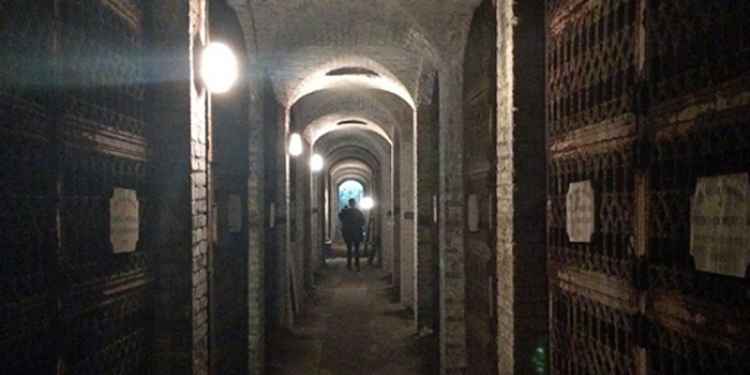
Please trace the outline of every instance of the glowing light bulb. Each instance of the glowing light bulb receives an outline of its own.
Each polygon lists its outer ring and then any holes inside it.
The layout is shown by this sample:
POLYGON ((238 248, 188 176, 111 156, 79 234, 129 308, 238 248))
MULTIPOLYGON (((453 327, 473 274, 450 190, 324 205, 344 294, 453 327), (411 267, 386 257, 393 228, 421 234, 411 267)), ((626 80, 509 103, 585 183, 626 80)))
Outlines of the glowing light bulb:
POLYGON ((362 198, 359 205, 364 210, 368 210, 372 209, 375 205, 375 202, 373 198, 369 197, 366 197, 362 198))
POLYGON ((300 155, 303 151, 303 145, 302 140, 300 135, 296 133, 291 133, 289 140, 289 147, 288 151, 290 155, 295 157, 300 155))
POLYGON ((231 49, 226 45, 222 43, 212 42, 207 45, 202 53, 201 62, 201 77, 208 90, 218 94, 225 93, 231 89, 238 77, 239 72, 237 59, 231 49))
POLYGON ((324 166, 324 160, 322 156, 318 154, 313 154, 311 158, 310 159, 310 167, 312 172, 321 172, 324 166))

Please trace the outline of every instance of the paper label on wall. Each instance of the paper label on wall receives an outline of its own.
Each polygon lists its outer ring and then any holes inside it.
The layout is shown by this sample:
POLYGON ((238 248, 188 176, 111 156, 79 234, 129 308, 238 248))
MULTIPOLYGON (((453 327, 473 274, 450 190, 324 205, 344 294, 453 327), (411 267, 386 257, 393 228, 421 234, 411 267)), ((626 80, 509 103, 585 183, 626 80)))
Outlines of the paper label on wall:
POLYGON ((739 277, 745 277, 746 268, 750 260, 750 253, 748 229, 748 199, 750 183, 747 174, 735 174, 711 177, 699 178, 691 204, 691 221, 690 252, 694 259, 696 269, 700 271, 739 277))
POLYGON ((237 233, 241 232, 242 228, 242 202, 240 196, 236 194, 230 194, 228 201, 228 225, 230 233, 237 233))
POLYGON ((579 242, 590 243, 594 232, 595 218, 595 207, 594 192, 590 181, 584 181, 570 184, 566 200, 566 226, 568 237, 571 242, 579 242))
POLYGON ((110 239, 114 253, 125 253, 135 251, 139 236, 139 205, 135 190, 119 188, 114 188, 113 195, 110 201, 110 239))
POLYGON ((471 194, 468 198, 467 210, 468 224, 468 230, 473 233, 479 231, 480 217, 478 196, 475 194, 471 194))

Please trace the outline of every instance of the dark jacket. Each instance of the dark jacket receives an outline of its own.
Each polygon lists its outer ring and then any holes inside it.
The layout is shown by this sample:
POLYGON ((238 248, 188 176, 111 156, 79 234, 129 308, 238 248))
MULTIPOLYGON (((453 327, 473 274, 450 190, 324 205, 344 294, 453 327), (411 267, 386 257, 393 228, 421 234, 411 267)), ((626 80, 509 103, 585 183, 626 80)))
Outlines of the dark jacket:
POLYGON ((361 242, 363 239, 363 227, 365 224, 365 218, 362 212, 355 208, 346 207, 339 214, 339 218, 342 224, 342 234, 346 242, 361 242))

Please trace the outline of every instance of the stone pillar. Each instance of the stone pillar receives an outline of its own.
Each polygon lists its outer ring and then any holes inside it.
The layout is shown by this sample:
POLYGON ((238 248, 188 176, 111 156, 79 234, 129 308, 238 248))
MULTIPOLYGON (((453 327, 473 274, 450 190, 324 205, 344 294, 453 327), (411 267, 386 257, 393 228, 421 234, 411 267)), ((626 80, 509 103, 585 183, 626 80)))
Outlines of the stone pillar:
POLYGON ((275 108, 266 106, 273 101, 274 95, 259 64, 255 33, 254 17, 250 8, 244 0, 227 0, 227 4, 234 10, 244 34, 247 67, 245 71, 249 90, 250 108, 248 122, 248 179, 247 183, 248 251, 248 343, 249 359, 248 370, 251 375, 262 374, 265 370, 266 286, 265 277, 266 247, 272 242, 265 237, 269 226, 267 209, 269 200, 266 190, 266 165, 271 161, 266 159, 265 149, 268 130, 266 126, 275 116, 275 108))
POLYGON ((391 180, 392 166, 391 168, 392 158, 390 148, 386 147, 381 159, 379 168, 375 173, 378 186, 376 205, 377 225, 377 235, 379 239, 379 249, 377 265, 381 267, 384 271, 390 272, 389 269, 391 262, 391 258, 393 242, 393 234, 390 217, 388 215, 389 211, 392 211, 392 191, 391 180))
POLYGON ((400 302, 401 294, 401 284, 402 280, 401 269, 401 250, 402 246, 401 242, 400 229, 403 221, 403 217, 401 209, 401 171, 402 167, 401 155, 403 152, 400 145, 401 141, 401 135, 400 134, 395 138, 393 146, 394 153, 393 162, 394 160, 393 174, 393 197, 392 228, 393 226, 392 234, 393 240, 391 258, 391 281, 394 288, 394 298, 400 302))
POLYGON ((312 240, 312 196, 311 192, 312 172, 310 166, 310 159, 313 154, 311 144, 306 144, 307 155, 303 161, 303 167, 301 173, 301 190, 302 208, 301 206, 302 215, 300 224, 303 233, 302 240, 302 251, 304 252, 302 262, 304 274, 302 276, 305 290, 310 290, 313 286, 313 272, 314 264, 312 260, 314 248, 314 243, 312 240))
POLYGON ((338 188, 335 182, 330 174, 327 177, 329 194, 330 206, 330 212, 329 233, 331 241, 335 241, 342 238, 339 230, 337 226, 338 220, 338 214, 342 208, 339 207, 338 196, 338 188))
POLYGON ((421 82, 420 89, 421 93, 417 116, 417 140, 418 148, 417 152, 418 176, 418 213, 417 284, 417 323, 418 329, 434 327, 436 301, 435 300, 437 264, 437 229, 434 214, 439 180, 438 171, 438 128, 437 103, 438 99, 433 92, 425 92, 425 86, 435 90, 436 82, 430 85, 424 80, 435 80, 431 74, 421 82))
POLYGON ((289 177, 290 165, 290 158, 287 152, 288 148, 289 128, 289 110, 285 108, 279 108, 284 112, 278 117, 282 120, 279 124, 276 155, 277 161, 275 173, 276 178, 275 199, 274 198, 276 215, 275 234, 277 247, 276 272, 277 283, 276 308, 273 312, 276 323, 285 327, 291 327, 293 320, 292 308, 290 302, 289 252, 291 247, 290 219, 292 214, 290 210, 290 181, 289 177))
POLYGON ((547 292, 545 231, 546 167, 544 88, 545 67, 544 30, 544 5, 542 0, 519 2, 500 0, 497 5, 498 15, 498 56, 497 191, 497 279, 499 374, 533 373, 531 357, 538 348, 540 338, 545 338, 547 331, 547 292))
POLYGON ((416 250, 417 244, 416 232, 417 228, 416 215, 416 180, 417 164, 416 154, 417 150, 416 137, 416 116, 413 116, 414 120, 404 128, 400 135, 400 166, 399 170, 400 178, 400 186, 399 199, 401 210, 400 218, 401 222, 398 229, 400 249, 400 300, 403 305, 412 310, 416 315, 416 250))
POLYGON ((289 260, 288 267, 292 282, 293 293, 289 298, 292 304, 291 309, 292 314, 301 310, 306 282, 306 275, 309 268, 309 242, 306 223, 308 215, 305 208, 308 203, 309 197, 305 190, 309 191, 309 187, 305 180, 309 181, 309 166, 308 161, 311 154, 309 144, 303 140, 304 152, 298 156, 289 159, 289 177, 290 189, 289 212, 289 250, 287 254, 289 260))
POLYGON ((206 35, 206 4, 204 0, 177 1, 165 0, 148 4, 147 13, 149 17, 150 82, 159 82, 149 89, 150 100, 149 123, 153 124, 154 164, 152 179, 156 190, 158 219, 155 242, 159 251, 156 255, 155 347, 154 366, 156 373, 173 374, 206 374, 208 370, 208 309, 207 266, 208 262, 207 163, 207 93, 197 81, 194 57, 206 35))
POLYGON ((321 187, 322 176, 326 171, 326 167, 321 171, 310 175, 309 183, 310 205, 311 209, 310 214, 308 219, 310 223, 310 258, 311 286, 314 282, 314 273, 317 272, 321 264, 322 234, 323 207, 324 203, 321 187))
POLYGON ((380 190, 377 203, 378 222, 379 250, 377 264, 383 268, 386 266, 388 257, 387 255, 390 251, 389 246, 392 246, 392 237, 389 225, 389 220, 388 213, 392 206, 391 201, 391 187, 390 183, 391 163, 391 159, 390 148, 386 148, 386 152, 384 152, 383 157, 379 171, 379 182, 380 190))
POLYGON ((439 142, 440 147, 439 214, 440 299, 440 341, 441 375, 462 374, 466 366, 465 284, 464 253, 464 233, 465 221, 463 167, 462 149, 463 145, 463 112, 462 108, 463 84, 462 59, 459 55, 457 60, 440 69, 439 78, 440 106, 439 115, 440 119, 439 142))
POLYGON ((380 208, 382 217, 381 224, 382 267, 385 272, 392 273, 393 271, 394 235, 393 229, 394 225, 393 215, 394 209, 393 199, 394 193, 393 177, 394 169, 394 153, 392 146, 390 152, 387 156, 383 168, 384 193, 382 206, 380 208))
MULTIPOLYGON (((249 163, 248 180, 248 247, 249 251, 248 262, 248 314, 249 336, 248 341, 249 361, 248 368, 251 375, 263 374, 265 367, 265 286, 265 258, 266 240, 265 235, 268 222, 266 209, 265 176, 264 130, 265 110, 262 99, 257 92, 265 88, 256 80, 254 85, 250 85, 251 89, 256 92, 251 93, 251 108, 257 110, 250 110, 248 152, 249 163)), ((262 95, 272 95, 270 91, 265 91, 262 95)))

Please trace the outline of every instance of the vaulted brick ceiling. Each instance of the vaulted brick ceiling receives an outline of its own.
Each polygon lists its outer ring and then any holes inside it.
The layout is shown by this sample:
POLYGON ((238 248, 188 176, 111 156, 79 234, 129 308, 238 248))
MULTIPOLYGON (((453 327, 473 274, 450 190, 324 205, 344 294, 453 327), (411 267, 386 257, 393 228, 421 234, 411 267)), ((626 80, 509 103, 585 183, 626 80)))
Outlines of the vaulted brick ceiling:
POLYGON ((391 145, 383 138, 372 132, 359 129, 353 128, 351 129, 344 129, 326 134, 319 139, 315 146, 315 152, 320 153, 328 162, 333 163, 344 160, 351 159, 358 159, 368 164, 373 170, 377 170, 386 164, 391 155, 391 145))
POLYGON ((356 176, 368 182, 372 183, 376 177, 375 173, 368 164, 358 160, 348 159, 347 160, 341 161, 331 165, 330 173, 334 183, 335 184, 342 182, 346 179, 356 176))
POLYGON ((416 96, 420 74, 461 53, 460 49, 474 9, 481 0, 242 0, 230 0, 236 8, 246 7, 250 12, 239 12, 241 16, 251 14, 258 48, 266 65, 279 101, 288 106, 300 97, 317 90, 344 86, 367 87, 385 89, 395 93, 408 101, 416 96), (368 69, 378 73, 380 77, 327 77, 326 73, 334 69, 354 66, 368 69))
POLYGON ((320 91, 310 94, 300 99, 292 108, 293 127, 294 131, 302 132, 310 142, 314 142, 320 137, 332 131, 349 128, 353 126, 374 132, 391 142, 399 131, 398 127, 411 126, 413 118, 413 109, 396 95, 381 90, 358 88, 338 88, 320 91), (365 125, 340 125, 339 122, 346 122, 352 120, 364 121, 365 125))

